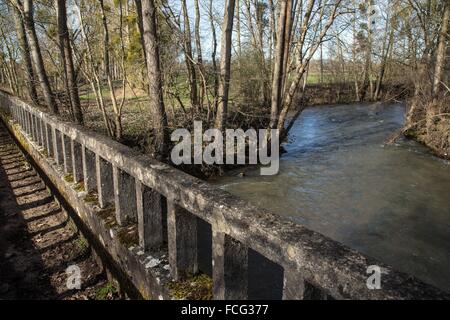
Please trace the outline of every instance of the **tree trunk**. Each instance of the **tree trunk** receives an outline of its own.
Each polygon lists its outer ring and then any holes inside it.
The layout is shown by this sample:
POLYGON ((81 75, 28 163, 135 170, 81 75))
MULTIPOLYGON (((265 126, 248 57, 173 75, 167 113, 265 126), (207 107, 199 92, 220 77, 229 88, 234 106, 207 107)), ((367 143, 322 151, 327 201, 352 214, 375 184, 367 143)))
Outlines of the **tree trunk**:
POLYGON ((199 105, 198 97, 197 80, 197 76, 194 61, 193 63, 192 45, 192 41, 190 25, 190 21, 187 7, 186 0, 182 0, 182 5, 184 24, 184 47, 185 57, 188 74, 190 90, 190 98, 192 106, 194 110, 198 111, 199 105))
POLYGON ((241 27, 241 23, 240 4, 240 0, 236 0, 236 28, 237 44, 237 48, 239 69, 240 69, 240 67, 242 56, 242 42, 241 27))
MULTIPOLYGON (((316 42, 312 44, 308 54, 304 59, 301 59, 303 42, 306 36, 306 29, 305 27, 301 36, 299 49, 296 51, 297 57, 296 56, 297 63, 294 76, 289 88, 284 94, 283 107, 279 115, 277 128, 282 136, 285 136, 284 130, 286 117, 292 105, 301 81, 305 73, 312 58, 322 42, 328 31, 333 24, 338 14, 338 9, 342 1, 343 0, 337 0, 333 6, 332 12, 328 19, 326 24, 318 37, 316 42)), ((310 0, 310 7, 307 12, 312 12, 312 6, 315 0, 310 0)), ((305 21, 307 26, 307 20, 305 14, 305 21)))
MULTIPOLYGON (((204 68, 202 50, 200 32, 200 23, 201 25, 200 17, 201 19, 200 13, 199 0, 194 0, 195 6, 196 17, 195 24, 195 40, 197 52, 197 63, 199 71, 201 77, 205 77, 205 73, 204 68)), ((206 84, 203 86, 201 86, 199 102, 200 108, 201 106, 202 108, 206 93, 205 87, 206 89, 206 84)))
POLYGON ((155 131, 154 149, 155 157, 161 159, 167 155, 168 134, 167 133, 167 120, 163 97, 163 90, 159 51, 158 37, 157 32, 156 10, 154 0, 142 0, 142 14, 143 18, 144 42, 143 46, 146 54, 148 70, 149 92, 150 101, 149 105, 153 118, 153 127, 155 131))
POLYGON ((434 76, 433 93, 434 97, 438 95, 442 87, 441 83, 443 79, 444 70, 445 66, 446 53, 448 26, 450 19, 450 1, 444 0, 444 14, 442 20, 442 24, 440 32, 439 41, 438 47, 436 55, 436 62, 434 76))
POLYGON ((68 92, 67 92, 71 102, 72 110, 75 122, 79 124, 83 124, 83 117, 79 95, 74 66, 69 36, 69 31, 67 25, 67 21, 66 0, 56 0, 57 15, 59 44, 60 46, 62 60, 68 92))
POLYGON ((223 130, 225 125, 228 111, 229 88, 230 84, 231 68, 232 31, 233 32, 234 15, 236 0, 226 0, 225 9, 222 30, 221 53, 220 76, 221 79, 219 89, 219 101, 215 125, 218 130, 223 130))
POLYGON ((274 68, 272 88, 271 111, 271 115, 270 128, 275 128, 278 123, 278 118, 280 107, 282 103, 283 87, 284 79, 285 65, 287 62, 285 52, 288 47, 286 43, 288 39, 286 39, 288 26, 289 22, 288 21, 291 14, 288 9, 292 4, 292 0, 281 0, 280 5, 280 15, 278 21, 277 40, 274 68))
POLYGON ((380 95, 382 85, 385 73, 387 62, 391 48, 394 36, 394 26, 389 26, 390 15, 388 14, 386 22, 384 40, 383 38, 382 59, 379 74, 377 78, 377 79, 376 87, 374 95, 374 100, 378 100, 380 95), (387 36, 389 27, 392 29, 389 32, 389 37, 387 36))
POLYGON ((25 65, 25 81, 30 99, 32 100, 35 105, 39 105, 38 97, 35 85, 35 78, 30 55, 30 50, 26 36, 25 27, 22 18, 18 9, 14 7, 13 10, 16 29, 18 40, 20 47, 21 51, 21 55, 25 65))
MULTIPOLYGON (((214 81, 213 85, 214 105, 214 112, 216 112, 218 108, 218 104, 219 80, 219 75, 217 65, 217 41, 216 28, 214 23, 213 10, 213 0, 210 0, 209 7, 209 12, 210 22, 212 33, 212 47, 213 45, 211 56, 212 60, 213 74, 214 81)), ((208 121, 209 123, 209 119, 208 117, 208 121)))
MULTIPOLYGON (((135 0, 135 3, 137 15, 137 24, 139 31, 141 43, 141 45, 144 43, 143 38, 143 28, 142 9, 142 4, 141 0, 135 0)), ((144 49, 145 48, 142 48, 145 62, 146 64, 146 53, 144 49)))
POLYGON ((94 56, 93 51, 85 30, 84 21, 81 12, 80 8, 75 2, 75 6, 77 10, 81 33, 85 41, 87 50, 86 60, 87 60, 86 68, 81 68, 82 71, 86 78, 90 83, 94 94, 96 98, 97 105, 102 113, 103 118, 104 122, 108 135, 112 138, 114 138, 113 122, 110 119, 107 113, 102 92, 101 87, 99 71, 98 65, 94 61, 94 56))
POLYGON ((39 45, 37 34, 35 28, 34 20, 33 15, 33 4, 32 0, 24 0, 23 5, 23 18, 31 53, 39 80, 43 93, 45 101, 47 105, 51 112, 57 114, 58 112, 58 107, 55 100, 44 65, 44 63, 39 45))
POLYGON ((109 32, 107 20, 105 10, 104 4, 104 0, 99 0, 101 9, 103 29, 104 31, 104 46, 103 46, 105 74, 107 79, 112 104, 112 108, 114 113, 115 133, 115 139, 119 141, 122 139, 122 134, 123 130, 122 125, 120 110, 120 106, 118 105, 114 87, 111 75, 111 60, 109 51, 110 49, 109 32))

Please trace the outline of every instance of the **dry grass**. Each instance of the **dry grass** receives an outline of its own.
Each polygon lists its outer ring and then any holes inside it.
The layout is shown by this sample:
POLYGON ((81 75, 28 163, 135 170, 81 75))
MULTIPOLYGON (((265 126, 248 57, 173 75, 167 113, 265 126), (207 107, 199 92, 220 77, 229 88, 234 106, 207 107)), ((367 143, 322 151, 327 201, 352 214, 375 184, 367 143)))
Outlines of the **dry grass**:
POLYGON ((450 158, 450 98, 448 95, 444 95, 439 98, 434 100, 424 96, 417 97, 410 102, 410 109, 405 130, 406 135, 415 139, 424 144, 434 151, 439 156, 445 158, 450 158))

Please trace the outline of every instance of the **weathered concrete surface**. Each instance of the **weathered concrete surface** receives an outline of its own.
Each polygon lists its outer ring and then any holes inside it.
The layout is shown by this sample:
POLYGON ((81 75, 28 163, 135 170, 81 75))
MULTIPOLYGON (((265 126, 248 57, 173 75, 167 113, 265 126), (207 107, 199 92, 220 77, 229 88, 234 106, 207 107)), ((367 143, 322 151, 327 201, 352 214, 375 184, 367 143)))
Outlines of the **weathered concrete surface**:
MULTIPOLYGON (((0 299, 91 299, 108 298, 99 295, 99 289, 104 288, 107 284, 106 276, 93 257, 88 244, 64 211, 53 198, 40 178, 22 155, 0 122, 0 299), (67 278, 66 267, 76 265, 80 268, 82 285, 81 290, 69 290, 66 285, 67 278)), ((109 298, 117 298, 116 294, 109 298)))
MULTIPOLYGON (((188 175, 140 154, 107 138, 78 126, 62 122, 56 118, 35 110, 17 99, 0 93, 1 106, 6 107, 15 115, 20 108, 36 115, 45 122, 109 162, 115 169, 121 171, 170 200, 170 207, 178 206, 193 216, 197 216, 210 224, 215 234, 225 234, 241 246, 254 250, 284 268, 287 293, 285 297, 306 295, 304 291, 317 291, 316 297, 332 297, 336 299, 450 299, 448 294, 392 269, 388 266, 361 254, 304 227, 249 204, 188 175), (382 290, 368 290, 367 285, 367 268, 372 265, 378 265, 383 269, 382 290)), ((168 297, 166 287, 172 278, 169 272, 167 251, 145 253, 134 233, 146 234, 135 225, 119 227, 114 216, 116 209, 105 212, 99 209, 95 195, 84 192, 75 192, 76 186, 64 181, 62 169, 55 164, 54 160, 45 157, 35 144, 24 138, 20 127, 14 122, 8 122, 10 128, 28 152, 32 155, 64 197, 76 210, 81 219, 90 229, 94 237, 98 238, 113 259, 118 268, 125 272, 144 297, 168 297)), ((171 215, 169 232, 169 243, 173 249, 195 240, 188 238, 192 228, 183 229, 171 215)), ((195 262, 191 255, 175 251, 171 253, 172 276, 177 275, 177 267, 195 270, 195 262)), ((243 259, 240 254, 229 254, 227 264, 234 266, 243 259)), ((95 175, 92 165, 88 174, 95 175)), ((225 245, 224 241, 216 241, 220 246, 225 245)), ((217 275, 229 276, 219 272, 212 272, 217 275)), ((225 269, 215 264, 213 268, 225 269)), ((227 248, 212 249, 221 251, 227 248)), ((215 282, 224 281, 216 278, 215 282)), ((225 291, 222 296, 229 296, 225 291)))

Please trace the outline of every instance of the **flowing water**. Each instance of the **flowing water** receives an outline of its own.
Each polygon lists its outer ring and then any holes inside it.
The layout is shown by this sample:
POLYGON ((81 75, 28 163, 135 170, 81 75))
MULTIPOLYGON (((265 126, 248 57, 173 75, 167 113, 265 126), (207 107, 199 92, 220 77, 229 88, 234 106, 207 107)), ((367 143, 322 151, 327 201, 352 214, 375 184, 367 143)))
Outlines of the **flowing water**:
POLYGON ((259 206, 280 214, 392 266, 397 269, 413 275, 450 292, 450 164, 431 155, 424 147, 412 141, 402 140, 393 145, 384 144, 403 124, 405 119, 405 109, 402 104, 382 105, 377 104, 316 107, 305 110, 292 129, 289 140, 284 146, 287 152, 282 156, 279 175, 260 177, 258 168, 246 169, 244 178, 239 177, 240 171, 231 173, 215 182, 224 189, 259 206))

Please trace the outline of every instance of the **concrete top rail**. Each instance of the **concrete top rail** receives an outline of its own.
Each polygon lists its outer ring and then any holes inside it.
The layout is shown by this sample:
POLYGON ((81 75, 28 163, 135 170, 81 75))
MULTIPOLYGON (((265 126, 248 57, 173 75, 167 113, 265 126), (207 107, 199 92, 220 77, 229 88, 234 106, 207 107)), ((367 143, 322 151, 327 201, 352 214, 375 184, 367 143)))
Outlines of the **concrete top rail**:
MULTIPOLYGON (((169 212, 179 208, 186 210, 189 214, 200 218, 211 224, 213 235, 213 274, 215 298, 239 298, 238 272, 246 272, 244 263, 240 266, 242 260, 240 248, 250 248, 282 267, 284 271, 283 295, 285 299, 306 298, 309 285, 322 293, 322 297, 337 299, 450 299, 448 294, 436 288, 411 277, 347 247, 320 234, 263 209, 254 206, 226 192, 170 166, 152 159, 106 137, 80 126, 66 122, 35 108, 15 97, 0 91, 0 107, 22 126, 26 126, 26 114, 32 115, 48 128, 59 131, 64 137, 76 142, 110 164, 113 168, 124 172, 143 185, 166 198, 169 212), (369 267, 375 265, 381 267, 381 290, 369 290, 367 284, 369 267), (229 278, 228 272, 233 272, 234 280, 229 278)), ((168 214, 169 236, 169 251, 178 251, 172 254, 171 269, 175 279, 179 264, 190 264, 185 252, 177 252, 181 250, 189 250, 189 246, 184 246, 183 230, 171 220, 179 216, 168 214), (171 241, 176 236, 178 240, 171 241)), ((41 139, 45 146, 43 135, 41 139)))

